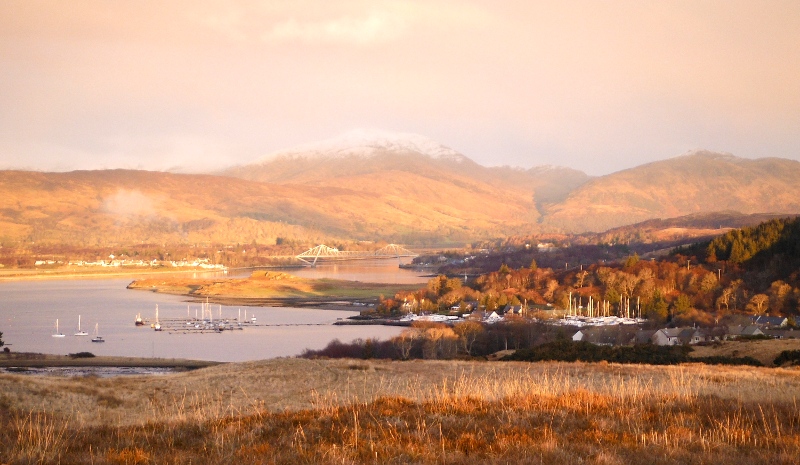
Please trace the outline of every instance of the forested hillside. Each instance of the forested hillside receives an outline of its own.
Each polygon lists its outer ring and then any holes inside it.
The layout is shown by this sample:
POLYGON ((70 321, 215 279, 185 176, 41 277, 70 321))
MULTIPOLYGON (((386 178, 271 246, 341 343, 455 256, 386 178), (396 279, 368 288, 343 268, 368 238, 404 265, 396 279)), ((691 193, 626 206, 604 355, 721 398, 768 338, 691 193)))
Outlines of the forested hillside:
MULTIPOLYGON (((565 269, 539 268, 535 262, 519 268, 502 265, 498 270, 470 279, 465 283, 457 278, 438 277, 430 281, 427 288, 386 299, 379 311, 399 313, 403 303, 411 302, 423 310, 447 312, 452 307, 468 301, 478 301, 487 311, 502 310, 505 305, 536 304, 552 304, 557 308, 567 308, 572 298, 572 308, 588 304, 590 297, 601 314, 621 315, 640 315, 659 323, 714 325, 728 318, 744 315, 762 314, 795 316, 800 314, 800 218, 770 220, 753 227, 734 230, 712 241, 681 249, 661 259, 643 260, 635 253, 622 262, 611 263, 600 259, 597 263, 565 269)), ((519 254, 528 254, 523 248, 519 254)))
POLYGON ((708 245, 706 259, 709 263, 721 260, 739 264, 749 262, 757 262, 761 264, 772 261, 777 258, 781 260, 788 260, 795 263, 800 256, 800 217, 782 219, 776 219, 751 227, 733 230, 712 240, 708 245))

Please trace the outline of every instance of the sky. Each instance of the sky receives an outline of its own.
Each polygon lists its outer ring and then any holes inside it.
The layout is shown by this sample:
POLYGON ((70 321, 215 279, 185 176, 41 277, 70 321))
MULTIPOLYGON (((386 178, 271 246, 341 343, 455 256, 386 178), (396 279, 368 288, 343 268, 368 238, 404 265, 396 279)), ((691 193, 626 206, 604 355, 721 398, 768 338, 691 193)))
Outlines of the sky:
POLYGON ((449 146, 483 165, 530 167, 546 164, 569 166, 597 176, 704 148, 750 158, 773 156, 800 160, 800 2, 764 0, 562 1, 443 0, 91 1, 3 0, 0 4, 0 169, 59 171, 118 168, 202 172, 247 163, 275 151, 330 138, 357 128, 421 134, 449 146))

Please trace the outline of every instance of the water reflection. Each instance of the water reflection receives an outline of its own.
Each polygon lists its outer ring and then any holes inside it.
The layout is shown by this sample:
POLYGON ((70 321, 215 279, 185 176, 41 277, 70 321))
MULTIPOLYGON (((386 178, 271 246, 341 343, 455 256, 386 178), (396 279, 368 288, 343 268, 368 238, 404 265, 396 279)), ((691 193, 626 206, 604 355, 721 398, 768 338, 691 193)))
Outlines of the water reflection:
MULTIPOLYGON (((125 289, 133 278, 103 279, 0 282, 0 332, 13 351, 64 354, 88 351, 98 355, 200 359, 220 361, 240 361, 298 355, 305 349, 320 349, 333 339, 348 340, 372 337, 386 339, 399 333, 400 328, 377 326, 332 326, 337 319, 356 315, 357 311, 340 311, 315 309, 213 306, 214 316, 235 320, 241 315, 256 316, 259 325, 285 325, 249 327, 242 331, 225 331, 221 333, 185 334, 178 331, 155 332, 148 327, 134 327, 134 317, 140 312, 144 318, 154 318, 155 306, 159 305, 159 317, 165 319, 194 317, 201 304, 186 302, 184 297, 125 289), (77 329, 78 315, 81 315, 83 329, 90 331, 97 325, 106 342, 102 344, 91 343, 91 337, 72 336, 77 329), (51 338, 57 318, 65 338, 51 338)), ((383 260, 372 262, 360 262, 356 265, 323 264, 315 268, 284 270, 302 277, 347 279, 365 282, 424 283, 427 279, 411 271, 399 269, 396 260, 383 260)), ((236 273, 229 273, 227 277, 248 276, 252 270, 241 270, 236 273)), ((198 273, 198 277, 215 275, 207 273, 198 273)))

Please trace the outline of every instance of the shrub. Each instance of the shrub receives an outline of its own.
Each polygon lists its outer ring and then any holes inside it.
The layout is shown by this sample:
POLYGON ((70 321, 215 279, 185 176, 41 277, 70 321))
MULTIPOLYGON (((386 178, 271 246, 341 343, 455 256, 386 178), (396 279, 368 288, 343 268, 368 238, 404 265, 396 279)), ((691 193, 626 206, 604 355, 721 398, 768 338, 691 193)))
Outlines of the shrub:
POLYGON ((675 364, 690 361, 688 354, 692 349, 684 346, 659 346, 647 344, 632 346, 598 346, 585 341, 575 342, 567 340, 558 340, 529 349, 519 350, 512 354, 503 358, 502 360, 535 361, 576 361, 593 362, 604 361, 618 363, 641 363, 659 365, 675 364))
POLYGON ((95 357, 95 355, 89 352, 79 352, 77 353, 71 353, 70 352, 69 357, 74 358, 91 358, 95 357))
POLYGON ((758 366, 764 366, 759 360, 749 356, 741 357, 711 356, 706 357, 697 357, 692 359, 692 361, 713 365, 735 365, 758 366))
POLYGON ((787 363, 793 365, 800 364, 800 350, 785 350, 780 353, 775 359, 773 363, 777 366, 781 366, 787 363))
POLYGON ((325 348, 318 350, 304 350, 300 357, 307 358, 321 357, 332 358, 351 358, 370 359, 374 358, 383 359, 400 359, 399 354, 393 344, 389 341, 382 341, 375 339, 356 339, 349 343, 344 343, 336 339, 328 344, 325 348))
POLYGON ((758 335, 742 335, 737 337, 736 340, 739 341, 749 341, 766 340, 770 340, 774 339, 773 337, 765 334, 760 334, 758 335))

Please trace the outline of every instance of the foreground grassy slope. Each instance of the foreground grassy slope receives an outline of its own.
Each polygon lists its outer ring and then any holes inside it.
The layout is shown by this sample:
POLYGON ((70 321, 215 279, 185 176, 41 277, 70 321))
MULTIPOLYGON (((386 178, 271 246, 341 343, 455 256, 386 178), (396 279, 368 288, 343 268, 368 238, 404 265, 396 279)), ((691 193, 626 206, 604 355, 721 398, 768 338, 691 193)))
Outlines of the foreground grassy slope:
POLYGON ((447 362, 396 362, 284 359, 223 365, 180 374, 147 378, 76 379, 0 375, 0 419, 6 427, 0 430, 0 455, 9 463, 376 463, 794 463, 800 450, 800 420, 796 407, 800 378, 799 370, 707 367, 700 365, 665 367, 602 364, 447 362))

